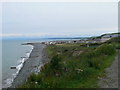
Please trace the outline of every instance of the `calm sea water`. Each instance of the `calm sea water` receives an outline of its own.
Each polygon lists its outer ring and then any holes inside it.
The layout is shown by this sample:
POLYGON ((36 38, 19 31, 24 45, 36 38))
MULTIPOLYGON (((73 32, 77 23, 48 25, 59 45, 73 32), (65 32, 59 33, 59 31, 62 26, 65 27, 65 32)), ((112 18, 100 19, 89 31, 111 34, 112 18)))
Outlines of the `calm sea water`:
MULTIPOLYGON (((32 48, 34 48, 30 45, 21 45, 22 43, 33 42, 49 41, 54 40, 52 39, 41 39, 39 40, 2 40, 2 53, 1 51, 2 55, 2 87, 5 88, 11 85, 11 83, 15 77, 22 66, 23 63, 25 59, 20 57, 28 57, 32 48), (11 66, 17 66, 17 69, 10 69, 11 66)), ((1 43, 0 46, 1 48, 1 43)), ((61 40, 60 38, 59 40, 61 40)))
POLYGON ((22 40, 3 40, 2 43, 2 86, 5 87, 9 86, 13 80, 14 76, 15 77, 18 70, 20 66, 22 63, 22 58, 20 57, 24 57, 28 54, 25 52, 29 52, 32 48, 32 46, 28 45, 24 45, 24 46, 20 44, 27 42, 28 41, 22 40), (16 69, 10 69, 11 66, 17 66, 18 68, 16 69))
POLYGON ((2 87, 2 40, 0 40, 0 90, 2 87))

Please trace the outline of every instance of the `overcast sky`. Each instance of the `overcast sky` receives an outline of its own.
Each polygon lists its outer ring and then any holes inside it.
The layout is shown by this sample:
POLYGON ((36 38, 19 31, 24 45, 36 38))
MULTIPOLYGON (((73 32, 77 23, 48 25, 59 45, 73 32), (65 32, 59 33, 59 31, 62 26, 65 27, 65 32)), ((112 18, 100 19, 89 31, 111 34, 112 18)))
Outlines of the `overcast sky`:
POLYGON ((0 36, 28 36, 33 37, 37 36, 42 37, 49 37, 53 36, 54 37, 59 36, 57 37, 66 36, 93 36, 100 35, 104 33, 106 33, 117 32, 118 22, 118 8, 117 3, 108 3, 110 2, 104 3, 93 2, 87 3, 80 3, 82 2, 76 3, 64 3, 66 2, 61 3, 57 3, 53 2, 49 3, 40 3, 42 2, 36 3, 31 3, 27 2, 21 3, 17 3, 13 2, 15 3, 3 3, 2 12, 2 33, 0 36))

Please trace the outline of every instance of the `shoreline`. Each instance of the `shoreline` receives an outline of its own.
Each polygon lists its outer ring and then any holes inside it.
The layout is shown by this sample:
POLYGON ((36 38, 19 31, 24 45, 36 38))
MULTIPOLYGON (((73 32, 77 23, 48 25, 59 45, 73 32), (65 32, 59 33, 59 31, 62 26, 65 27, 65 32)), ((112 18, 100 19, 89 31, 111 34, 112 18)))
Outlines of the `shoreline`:
POLYGON ((31 52, 28 59, 23 63, 23 66, 16 77, 16 79, 15 77, 10 87, 7 88, 15 88, 23 84, 24 84, 24 83, 27 79, 32 73, 38 73, 40 70, 41 66, 42 66, 48 61, 47 56, 44 49, 45 49, 46 45, 45 44, 37 43, 33 43, 29 44, 25 44, 28 45, 32 45, 34 47, 31 52))
MULTIPOLYGON (((2 87, 3 88, 7 88, 11 87, 11 85, 13 82, 15 78, 16 78, 23 66, 25 61, 28 59, 34 47, 34 46, 31 45, 31 49, 27 52, 26 52, 24 57, 21 57, 21 60, 20 58, 16 66, 11 66, 10 69, 15 69, 15 71, 11 74, 12 75, 8 77, 4 79, 3 78, 2 87)), ((28 45, 30 45, 29 43, 28 45)))

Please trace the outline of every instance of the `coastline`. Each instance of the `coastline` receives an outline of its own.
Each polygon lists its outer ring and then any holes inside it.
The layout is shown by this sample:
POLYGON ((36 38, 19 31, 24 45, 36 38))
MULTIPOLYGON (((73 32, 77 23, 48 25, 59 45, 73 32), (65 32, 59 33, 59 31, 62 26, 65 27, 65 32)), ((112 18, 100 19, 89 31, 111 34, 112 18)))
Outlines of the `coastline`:
MULTIPOLYGON (((56 45, 69 43, 73 44, 74 43, 80 43, 76 41, 77 42, 73 41, 75 42, 63 41, 50 41, 48 42, 34 43, 21 44, 24 45, 32 45, 34 47, 28 59, 24 62, 23 66, 20 71, 19 73, 14 80, 11 86, 7 88, 14 88, 18 87, 26 82, 28 77, 33 73, 38 73, 40 70, 41 66, 42 66, 46 63, 47 63, 49 59, 47 57, 47 53, 45 51, 45 47, 48 45, 52 45, 56 44, 56 45)), ((88 43, 92 43, 91 42, 88 42, 88 43)), ((96 42, 92 42, 93 43, 94 43, 96 42)))
POLYGON ((34 47, 31 53, 30 54, 29 58, 24 62, 23 66, 16 77, 13 81, 10 87, 8 88, 15 88, 23 84, 24 84, 24 83, 27 79, 32 73, 38 73, 40 70, 41 66, 42 66, 48 61, 47 56, 45 52, 45 49, 46 45, 45 44, 37 43, 32 43, 30 44, 25 44, 28 45, 32 45, 34 47))

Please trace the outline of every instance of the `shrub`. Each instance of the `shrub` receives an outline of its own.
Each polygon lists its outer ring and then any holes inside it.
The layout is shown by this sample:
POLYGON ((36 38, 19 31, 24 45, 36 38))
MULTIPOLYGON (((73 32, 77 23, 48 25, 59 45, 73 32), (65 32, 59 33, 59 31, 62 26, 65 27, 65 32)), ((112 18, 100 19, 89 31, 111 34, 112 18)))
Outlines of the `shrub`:
POLYGON ((42 82, 42 75, 40 74, 38 74, 36 78, 38 80, 36 80, 40 85, 42 82))
POLYGON ((115 53, 115 47, 112 45, 109 44, 105 44, 100 46, 96 49, 96 53, 98 53, 100 55, 104 54, 107 55, 113 55, 111 54, 115 53))
POLYGON ((61 67, 60 63, 61 59, 60 56, 59 58, 57 54, 55 57, 54 55, 50 62, 50 68, 54 70, 59 70, 61 67))
POLYGON ((107 56, 111 55, 115 53, 115 47, 113 45, 107 44, 106 44, 99 46, 99 47, 92 51, 86 52, 88 53, 83 53, 81 58, 81 60, 82 58, 81 63, 85 65, 84 66, 92 67, 97 69, 101 69, 100 68, 104 61, 106 57, 107 56))
POLYGON ((91 52, 86 53, 86 57, 90 59, 91 58, 95 57, 97 54, 95 51, 91 51, 91 52))
POLYGON ((33 75, 32 73, 28 79, 28 82, 35 82, 37 78, 37 75, 33 73, 33 75))
POLYGON ((93 58, 88 60, 88 63, 89 67, 94 67, 96 69, 100 69, 101 68, 101 64, 102 65, 104 60, 100 57, 101 58, 93 58))

